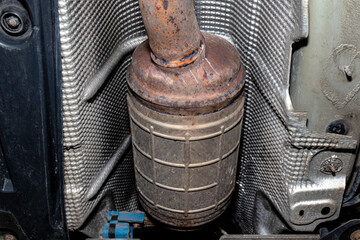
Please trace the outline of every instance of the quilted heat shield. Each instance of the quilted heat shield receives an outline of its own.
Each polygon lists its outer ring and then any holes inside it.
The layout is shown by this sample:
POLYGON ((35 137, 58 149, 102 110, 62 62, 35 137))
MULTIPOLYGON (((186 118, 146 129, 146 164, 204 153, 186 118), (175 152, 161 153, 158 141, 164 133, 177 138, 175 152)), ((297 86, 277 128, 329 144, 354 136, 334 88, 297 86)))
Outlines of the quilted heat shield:
MULTIPOLYGON (((260 221, 264 212, 261 208, 267 201, 273 208, 272 212, 278 212, 280 222, 295 230, 306 231, 312 230, 321 221, 333 219, 338 216, 345 179, 351 167, 350 163, 344 166, 345 172, 337 177, 334 189, 325 189, 321 186, 331 183, 332 179, 317 178, 317 173, 312 173, 311 168, 315 168, 320 160, 331 156, 334 150, 341 153, 337 156, 347 160, 352 155, 347 151, 356 148, 356 142, 350 138, 333 134, 322 134, 310 132, 306 129, 306 114, 293 112, 288 92, 289 84, 289 74, 292 43, 307 36, 307 0, 281 0, 277 1, 263 0, 225 0, 221 1, 195 0, 198 21, 202 30, 221 35, 233 43, 239 50, 247 72, 246 87, 246 100, 243 131, 243 139, 237 185, 235 218, 244 231, 250 233, 267 231, 260 221), (307 216, 305 212, 313 208, 331 208, 327 216, 307 216)), ((81 226, 97 204, 107 194, 112 194, 117 209, 130 211, 137 208, 134 172, 131 151, 120 163, 94 199, 86 200, 86 194, 92 181, 130 131, 126 102, 126 86, 125 73, 130 61, 130 54, 119 63, 117 68, 92 100, 85 102, 81 101, 85 82, 95 74, 119 43, 145 36, 145 32, 136 0, 59 0, 60 32, 62 55, 65 176, 65 193, 67 224, 70 229, 76 229, 81 226)), ((272 231, 282 231, 281 227, 272 231)))

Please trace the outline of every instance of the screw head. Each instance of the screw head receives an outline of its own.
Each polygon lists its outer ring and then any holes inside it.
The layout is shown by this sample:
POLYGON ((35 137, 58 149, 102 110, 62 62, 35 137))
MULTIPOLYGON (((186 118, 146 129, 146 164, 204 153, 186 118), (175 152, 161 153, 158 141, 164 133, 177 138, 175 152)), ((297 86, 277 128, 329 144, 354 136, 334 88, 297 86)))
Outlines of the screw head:
POLYGON ((341 159, 340 159, 335 155, 327 159, 321 163, 320 170, 322 173, 335 176, 336 173, 340 172, 343 168, 343 163, 341 159))
POLYGON ((12 15, 4 20, 6 21, 6 22, 9 27, 10 28, 14 29, 18 28, 21 23, 21 21, 17 16, 13 15, 12 15))
POLYGON ((1 26, 2 28, 7 34, 12 35, 19 35, 23 34, 26 29, 25 29, 23 21, 19 15, 14 12, 5 12, 1 17, 1 26))

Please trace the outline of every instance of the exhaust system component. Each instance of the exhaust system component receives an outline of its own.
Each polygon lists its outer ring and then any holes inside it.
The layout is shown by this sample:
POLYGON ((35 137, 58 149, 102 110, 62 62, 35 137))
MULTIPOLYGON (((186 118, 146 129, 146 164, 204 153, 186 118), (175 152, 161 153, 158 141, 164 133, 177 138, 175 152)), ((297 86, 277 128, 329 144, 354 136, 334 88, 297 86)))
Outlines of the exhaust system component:
POLYGON ((203 40, 193 7, 193 1, 188 0, 184 1, 173 0, 169 1, 162 0, 157 1, 139 0, 140 7, 143 19, 149 39, 152 60, 160 65, 168 67, 180 67, 192 63, 202 53, 203 40))
POLYGON ((140 45, 134 52, 132 62, 128 70, 127 80, 129 88, 128 101, 131 124, 137 187, 141 203, 147 213, 162 223, 178 228, 190 228, 202 225, 218 217, 228 206, 235 184, 244 100, 243 87, 245 77, 239 54, 235 47, 222 38, 208 33, 200 32, 196 19, 192 0, 139 0, 140 7, 149 39, 140 45))

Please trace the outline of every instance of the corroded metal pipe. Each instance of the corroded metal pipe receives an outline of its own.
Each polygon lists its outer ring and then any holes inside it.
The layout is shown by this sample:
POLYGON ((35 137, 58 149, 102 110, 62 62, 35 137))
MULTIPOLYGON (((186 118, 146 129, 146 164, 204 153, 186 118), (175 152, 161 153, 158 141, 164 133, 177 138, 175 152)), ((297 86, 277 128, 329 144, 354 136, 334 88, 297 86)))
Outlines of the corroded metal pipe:
POLYGON ((152 58, 157 64, 168 67, 180 67, 191 63, 200 55, 203 49, 203 38, 196 18, 193 4, 193 0, 183 0, 179 1, 169 0, 139 0, 140 7, 147 34, 148 34, 150 47, 152 51, 152 58))

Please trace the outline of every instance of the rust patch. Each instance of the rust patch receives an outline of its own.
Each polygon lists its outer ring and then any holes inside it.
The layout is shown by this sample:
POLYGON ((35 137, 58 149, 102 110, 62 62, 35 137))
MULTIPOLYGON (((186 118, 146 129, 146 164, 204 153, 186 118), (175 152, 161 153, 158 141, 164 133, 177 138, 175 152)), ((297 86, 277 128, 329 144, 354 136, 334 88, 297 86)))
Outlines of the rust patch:
POLYGON ((193 5, 193 0, 170 1, 166 0, 139 0, 141 11, 151 47, 153 61, 162 66, 167 67, 177 67, 189 64, 195 60, 200 54, 188 57, 191 53, 199 52, 201 48, 201 42, 203 41, 203 37, 198 26, 193 5))
POLYGON ((205 41, 203 45, 204 49, 199 53, 192 52, 190 55, 180 60, 177 67, 163 67, 168 63, 164 61, 160 67, 152 58, 150 47, 147 42, 140 45, 133 55, 133 61, 129 71, 130 72, 128 80, 129 87, 135 94, 142 104, 158 111, 180 115, 197 115, 217 111, 229 105, 242 94, 245 77, 239 54, 233 45, 225 40, 209 33, 203 33, 205 41), (197 54, 201 55, 194 57, 197 54))

